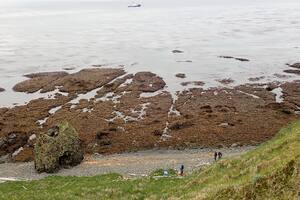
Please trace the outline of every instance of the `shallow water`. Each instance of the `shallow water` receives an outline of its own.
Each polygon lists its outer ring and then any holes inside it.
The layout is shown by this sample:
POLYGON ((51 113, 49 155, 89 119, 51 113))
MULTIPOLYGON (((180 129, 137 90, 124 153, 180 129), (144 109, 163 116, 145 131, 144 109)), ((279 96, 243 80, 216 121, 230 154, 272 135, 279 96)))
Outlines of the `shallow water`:
MULTIPOLYGON (((24 79, 23 74, 34 72, 60 70, 65 67, 76 66, 76 71, 94 64, 104 64, 108 66, 114 66, 125 65, 125 69, 129 72, 134 72, 146 70, 159 74, 167 82, 168 90, 173 91, 185 89, 179 84, 184 80, 176 78, 175 74, 181 72, 186 73, 187 77, 184 81, 204 81, 207 86, 215 86, 220 84, 215 79, 231 78, 238 84, 246 82, 249 77, 267 76, 259 82, 278 80, 273 74, 280 73, 286 68, 285 63, 299 62, 300 48, 300 2, 296 0, 259 0, 212 0, 144 0, 139 2, 144 6, 140 8, 127 8, 131 1, 121 0, 113 0, 89 2, 55 2, 47 0, 41 0, 33 3, 28 1, 15 0, 9 5, 0 4, 0 87, 4 87, 7 91, 0 94, 0 106, 6 106, 27 101, 40 94, 27 95, 20 93, 16 93, 11 90, 14 84, 24 79), (251 62, 242 62, 232 59, 217 58, 222 55, 247 58, 251 62), (183 50, 183 54, 172 54, 173 49, 183 50), (177 62, 190 60, 193 62, 177 62)), ((295 75, 289 79, 296 79, 295 75)))

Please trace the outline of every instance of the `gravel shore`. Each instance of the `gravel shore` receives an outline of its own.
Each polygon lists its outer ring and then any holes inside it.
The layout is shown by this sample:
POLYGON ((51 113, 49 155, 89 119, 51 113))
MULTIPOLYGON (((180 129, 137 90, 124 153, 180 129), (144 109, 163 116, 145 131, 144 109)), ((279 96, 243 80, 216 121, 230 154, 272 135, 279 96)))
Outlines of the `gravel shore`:
POLYGON ((0 164, 0 182, 4 182, 8 179, 23 180, 34 180, 53 175, 66 176, 92 176, 109 173, 118 173, 129 177, 142 176, 146 176, 153 171, 160 168, 171 168, 178 169, 181 164, 185 164, 185 169, 187 173, 199 168, 200 167, 214 162, 213 156, 215 151, 221 151, 225 158, 240 155, 254 148, 250 146, 248 147, 241 147, 221 149, 199 149, 177 150, 153 150, 141 151, 133 153, 127 153, 104 156, 97 154, 86 157, 84 161, 79 165, 70 169, 63 169, 55 174, 38 173, 35 171, 33 162, 21 163, 8 163, 0 164))

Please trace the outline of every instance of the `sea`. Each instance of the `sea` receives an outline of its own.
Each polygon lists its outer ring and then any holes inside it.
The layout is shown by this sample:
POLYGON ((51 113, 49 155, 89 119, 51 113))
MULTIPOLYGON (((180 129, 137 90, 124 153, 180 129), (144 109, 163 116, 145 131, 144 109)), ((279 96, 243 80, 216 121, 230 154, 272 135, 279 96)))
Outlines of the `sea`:
POLYGON ((75 68, 70 73, 95 65, 101 65, 105 67, 123 67, 129 74, 141 71, 150 71, 164 78, 167 84, 166 90, 173 92, 189 89, 179 84, 184 81, 202 81, 206 83, 204 87, 217 87, 222 85, 217 80, 228 78, 235 80, 232 86, 249 82, 249 78, 265 76, 260 82, 278 81, 278 74, 289 75, 279 81, 286 81, 297 79, 296 75, 282 73, 288 63, 300 62, 300 0, 140 0, 136 1, 126 0, 68 0, 63 1, 43 0, 0 0, 0 87, 5 88, 5 92, 0 93, 0 107, 9 107, 23 104, 35 98, 43 96, 39 92, 32 94, 14 92, 12 88, 15 84, 26 79, 23 74, 38 72, 59 71, 65 68, 75 68), (233 59, 220 58, 220 56, 229 56, 249 59, 249 62, 243 62, 233 59), (175 77, 175 73, 185 73, 187 78, 183 79, 175 77), (131 9, 127 6, 139 3, 141 7, 131 9), (173 53, 172 50, 179 50, 183 53, 173 53))

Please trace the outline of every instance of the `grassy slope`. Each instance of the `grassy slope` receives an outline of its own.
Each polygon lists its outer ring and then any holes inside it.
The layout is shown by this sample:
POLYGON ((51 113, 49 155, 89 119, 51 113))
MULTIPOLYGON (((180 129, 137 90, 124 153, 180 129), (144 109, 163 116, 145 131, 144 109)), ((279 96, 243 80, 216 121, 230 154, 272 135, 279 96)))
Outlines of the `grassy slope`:
POLYGON ((256 149, 248 153, 234 159, 220 161, 209 167, 186 177, 182 179, 174 177, 155 180, 154 178, 147 178, 131 180, 122 178, 120 175, 113 174, 91 177, 50 177, 39 181, 23 182, 11 182, 0 184, 0 199, 72 199, 170 199, 267 199, 300 199, 300 121, 297 121, 282 129, 278 135, 268 142, 263 144, 256 149))

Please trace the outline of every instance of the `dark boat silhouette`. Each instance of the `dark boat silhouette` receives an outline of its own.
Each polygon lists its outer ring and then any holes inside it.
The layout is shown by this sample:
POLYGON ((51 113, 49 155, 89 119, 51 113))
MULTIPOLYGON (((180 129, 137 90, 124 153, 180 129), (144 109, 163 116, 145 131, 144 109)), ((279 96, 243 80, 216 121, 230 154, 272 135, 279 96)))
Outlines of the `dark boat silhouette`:
POLYGON ((141 6, 143 5, 139 4, 133 4, 128 6, 130 8, 142 7, 141 6))

